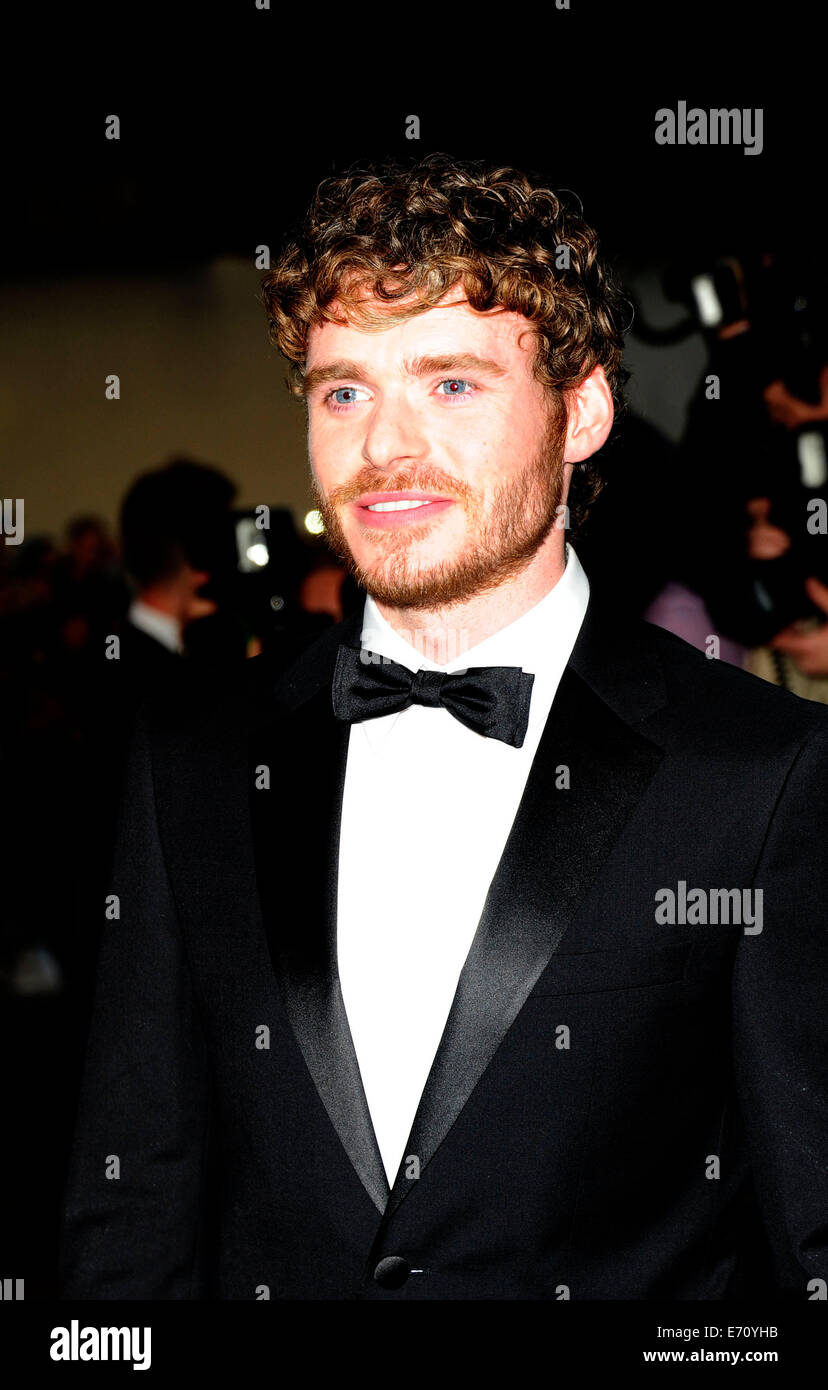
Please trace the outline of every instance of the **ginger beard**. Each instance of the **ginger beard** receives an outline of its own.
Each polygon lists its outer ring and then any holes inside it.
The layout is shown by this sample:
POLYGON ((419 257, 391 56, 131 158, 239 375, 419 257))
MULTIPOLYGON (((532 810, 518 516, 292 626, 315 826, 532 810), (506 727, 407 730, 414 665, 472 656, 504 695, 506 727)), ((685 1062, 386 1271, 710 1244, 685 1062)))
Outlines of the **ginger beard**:
POLYGON ((360 586, 378 602, 404 609, 440 609, 492 590, 525 568, 557 522, 564 489, 564 442, 566 434, 566 412, 562 407, 557 414, 550 411, 546 430, 536 454, 519 474, 506 478, 495 490, 487 513, 482 499, 469 484, 431 468, 403 469, 391 478, 368 465, 348 482, 324 494, 312 474, 312 492, 325 526, 326 540, 360 586), (468 541, 458 552, 435 564, 421 565, 416 558, 416 547, 439 523, 438 517, 420 526, 413 522, 397 530, 376 530, 371 536, 376 555, 367 567, 356 562, 340 521, 341 510, 367 492, 428 491, 455 499, 465 507, 468 541))

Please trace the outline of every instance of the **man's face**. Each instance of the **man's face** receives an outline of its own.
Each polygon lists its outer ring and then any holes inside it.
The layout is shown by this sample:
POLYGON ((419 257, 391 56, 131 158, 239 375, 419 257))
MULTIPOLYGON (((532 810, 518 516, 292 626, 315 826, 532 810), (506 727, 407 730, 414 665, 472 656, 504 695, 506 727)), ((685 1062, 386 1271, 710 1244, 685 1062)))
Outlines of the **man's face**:
POLYGON ((311 329, 306 370, 310 455, 316 500, 331 544, 364 588, 379 601, 395 607, 440 608, 490 590, 526 566, 555 525, 566 481, 563 460, 565 422, 552 423, 549 395, 531 373, 534 341, 523 316, 510 312, 481 314, 469 308, 458 285, 435 308, 378 333, 329 323, 311 329))

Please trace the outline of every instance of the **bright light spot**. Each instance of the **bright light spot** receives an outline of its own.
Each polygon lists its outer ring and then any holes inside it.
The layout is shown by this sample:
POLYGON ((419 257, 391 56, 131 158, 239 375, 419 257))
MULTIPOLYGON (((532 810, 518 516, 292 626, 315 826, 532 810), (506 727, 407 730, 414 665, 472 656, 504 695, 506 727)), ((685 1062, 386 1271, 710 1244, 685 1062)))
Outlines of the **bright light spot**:
POLYGON ((255 543, 247 547, 246 552, 246 556, 252 564, 263 567, 268 564, 269 554, 267 547, 261 543, 255 543))
POLYGON ((314 509, 307 513, 304 519, 304 524, 307 531, 313 535, 321 535, 324 531, 324 524, 320 510, 314 509))

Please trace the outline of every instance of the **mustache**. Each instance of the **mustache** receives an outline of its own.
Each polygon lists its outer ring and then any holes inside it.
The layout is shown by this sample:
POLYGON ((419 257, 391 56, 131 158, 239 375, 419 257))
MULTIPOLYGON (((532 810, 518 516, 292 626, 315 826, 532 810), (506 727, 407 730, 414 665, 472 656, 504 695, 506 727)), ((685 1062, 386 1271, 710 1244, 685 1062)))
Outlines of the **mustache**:
POLYGON ((322 498, 329 507, 340 506, 356 500, 367 492, 422 491, 466 501, 474 495, 473 490, 469 485, 436 469, 426 469, 422 467, 401 470, 392 476, 369 467, 362 470, 349 481, 323 494, 316 483, 317 497, 322 498))

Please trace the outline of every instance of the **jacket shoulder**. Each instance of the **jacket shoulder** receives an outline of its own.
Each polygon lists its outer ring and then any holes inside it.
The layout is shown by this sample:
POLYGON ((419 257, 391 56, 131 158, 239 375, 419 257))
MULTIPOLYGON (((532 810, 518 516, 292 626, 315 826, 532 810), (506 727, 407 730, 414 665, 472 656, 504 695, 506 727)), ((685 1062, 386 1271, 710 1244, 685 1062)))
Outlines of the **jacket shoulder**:
POLYGON ((740 743, 746 742, 767 746, 802 742, 813 736, 828 736, 828 708, 820 703, 805 699, 718 658, 710 657, 669 631, 643 621, 637 624, 640 640, 654 653, 661 667, 670 702, 689 723, 707 727, 714 726, 740 743))

